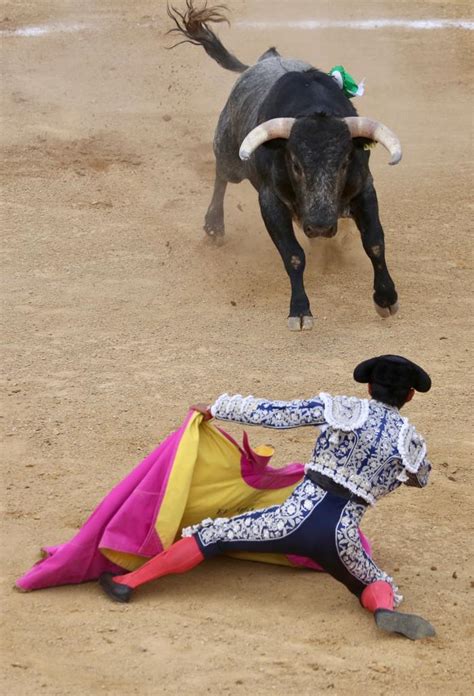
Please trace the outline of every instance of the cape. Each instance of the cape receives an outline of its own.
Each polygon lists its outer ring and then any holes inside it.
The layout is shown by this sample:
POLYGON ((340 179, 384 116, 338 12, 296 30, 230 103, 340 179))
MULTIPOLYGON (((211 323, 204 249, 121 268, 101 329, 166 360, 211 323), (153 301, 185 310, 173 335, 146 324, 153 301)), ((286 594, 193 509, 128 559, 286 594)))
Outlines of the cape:
MULTIPOLYGON (((67 584, 75 584, 96 579, 104 572, 122 573, 136 569, 150 558, 166 549, 181 536, 181 530, 210 517, 228 517, 256 509, 282 503, 304 477, 304 464, 292 463, 282 468, 271 467, 270 462, 274 449, 266 445, 251 449, 246 432, 241 446, 227 433, 195 411, 189 411, 181 427, 170 435, 105 497, 71 541, 55 546, 42 547, 43 558, 15 583, 18 588, 26 591, 67 584)), ((234 557, 276 564, 322 570, 313 560, 299 556, 258 553, 232 553, 234 557)), ((370 554, 370 545, 359 530, 363 546, 370 554)))

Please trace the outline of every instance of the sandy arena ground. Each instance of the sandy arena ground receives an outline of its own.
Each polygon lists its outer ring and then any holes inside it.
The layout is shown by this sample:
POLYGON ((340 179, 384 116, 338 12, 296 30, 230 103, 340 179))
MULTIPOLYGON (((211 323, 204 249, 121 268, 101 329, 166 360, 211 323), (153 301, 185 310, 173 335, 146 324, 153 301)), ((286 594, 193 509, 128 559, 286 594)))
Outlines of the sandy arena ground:
MULTIPOLYGON (((467 238, 472 213, 466 202, 471 191, 469 31, 460 29, 292 30, 238 26, 242 20, 468 17, 470 2, 229 0, 234 26, 218 29, 225 44, 245 62, 252 62, 270 45, 325 69, 340 63, 367 82, 367 95, 357 103, 360 113, 386 121, 401 137, 405 157, 398 167, 390 168, 381 147, 371 157, 386 235, 389 266, 399 288, 401 311, 385 322, 374 313, 371 300, 372 273, 352 222, 345 222, 335 241, 303 242, 308 254, 306 285, 317 320, 314 331, 298 335, 287 330, 288 280, 261 221, 255 193, 247 182, 229 189, 226 208, 226 244, 217 249, 207 242, 201 226, 213 183, 212 136, 217 117, 236 76, 213 63, 199 47, 183 46, 170 53, 164 0, 42 0, 17 2, 1 5, 4 128, 1 133, 4 247, 4 364, 5 408, 2 457, 6 491, 2 552, 3 602, 3 694, 60 696, 93 694, 290 695, 469 694, 473 573, 467 557, 472 536, 470 428, 471 421, 468 284, 471 279, 467 238), (222 558, 144 589, 130 606, 113 605, 94 584, 23 594, 12 590, 14 580, 36 560, 39 546, 69 539, 106 492, 184 418, 188 404, 229 391, 287 398, 324 390, 363 395, 364 388, 351 382, 352 365, 365 357, 382 352, 405 353, 431 370, 434 384, 431 394, 418 396, 405 412, 427 437, 435 471, 426 491, 402 490, 367 514, 363 527, 374 543, 376 561, 399 580, 407 608, 432 620, 438 638, 417 643, 382 635, 346 589, 324 575, 222 558), (14 32, 28 27, 50 27, 41 36, 14 32)), ((307 457, 315 434, 305 430, 271 435, 280 464, 307 457)), ((252 442, 268 441, 268 432, 252 431, 252 442)))

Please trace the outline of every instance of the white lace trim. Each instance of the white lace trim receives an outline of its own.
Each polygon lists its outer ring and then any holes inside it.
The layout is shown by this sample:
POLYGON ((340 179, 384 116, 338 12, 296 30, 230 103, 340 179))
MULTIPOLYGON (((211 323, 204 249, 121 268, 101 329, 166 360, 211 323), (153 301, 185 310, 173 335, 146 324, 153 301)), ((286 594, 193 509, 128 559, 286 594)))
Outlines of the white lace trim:
POLYGON ((394 595, 394 606, 399 606, 403 599, 392 577, 379 568, 363 549, 358 530, 361 518, 364 513, 364 506, 351 501, 343 508, 335 530, 335 543, 339 559, 349 573, 365 585, 369 585, 374 582, 380 580, 387 582, 391 585, 394 595))
POLYGON ((427 450, 425 440, 409 422, 407 418, 402 418, 403 424, 400 430, 398 438, 398 449, 405 467, 409 472, 415 474, 417 473, 425 458, 427 450))
POLYGON ((333 428, 346 432, 350 432, 363 426, 367 419, 369 414, 369 401, 365 399, 360 399, 356 397, 338 396, 333 397, 329 394, 321 392, 319 395, 324 404, 324 413, 325 421, 333 428))
POLYGON ((244 398, 241 394, 230 395, 225 393, 218 397, 214 404, 211 407, 211 414, 215 417, 219 412, 222 407, 223 415, 228 416, 238 406, 239 415, 243 414, 247 406, 253 401, 257 401, 251 394, 244 398))
MULTIPOLYGON (((376 501, 373 495, 368 492, 355 482, 348 480, 346 472, 342 473, 336 469, 332 469, 317 462, 310 462, 305 467, 305 471, 311 470, 316 471, 326 476, 352 493, 365 501, 372 506, 375 505, 376 501)), ((362 480, 365 480, 361 477, 362 480)))
POLYGON ((217 398, 215 402, 211 405, 210 410, 212 416, 215 417, 217 411, 223 398, 227 396, 227 394, 222 394, 217 398))
POLYGON ((244 397, 238 394, 234 395, 222 394, 211 407, 211 413, 216 418, 249 424, 281 429, 321 424, 323 420, 323 404, 320 398, 313 398, 301 400, 295 399, 290 401, 272 400, 257 398, 251 395, 244 397))
POLYGON ((286 537, 296 531, 326 496, 326 492, 309 480, 303 480, 282 504, 228 518, 208 518, 197 524, 183 529, 181 533, 184 538, 197 533, 203 546, 223 542, 265 542, 286 537))
POLYGON ((397 480, 403 483, 407 482, 409 479, 409 478, 404 468, 398 475, 397 478, 397 480))

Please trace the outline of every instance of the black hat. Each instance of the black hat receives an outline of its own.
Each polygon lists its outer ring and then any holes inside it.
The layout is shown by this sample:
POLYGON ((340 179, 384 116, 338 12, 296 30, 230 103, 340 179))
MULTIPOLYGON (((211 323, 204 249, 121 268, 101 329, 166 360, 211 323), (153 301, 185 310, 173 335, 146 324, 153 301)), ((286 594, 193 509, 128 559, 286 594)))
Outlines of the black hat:
POLYGON ((386 386, 396 386, 409 388, 413 388, 417 391, 422 392, 428 392, 431 387, 431 380, 429 376, 421 367, 409 360, 401 356, 393 355, 383 355, 362 362, 356 366, 353 374, 355 381, 362 383, 374 383, 386 386))

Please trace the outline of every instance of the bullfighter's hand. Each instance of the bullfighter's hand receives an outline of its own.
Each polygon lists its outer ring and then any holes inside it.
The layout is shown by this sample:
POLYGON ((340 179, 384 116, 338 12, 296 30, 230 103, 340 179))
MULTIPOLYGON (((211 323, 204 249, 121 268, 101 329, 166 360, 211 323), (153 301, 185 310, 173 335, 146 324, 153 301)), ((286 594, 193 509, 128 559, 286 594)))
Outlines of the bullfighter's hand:
POLYGON ((204 420, 209 420, 213 418, 209 405, 204 403, 197 403, 199 404, 194 404, 190 406, 191 409, 199 412, 204 415, 204 420))

